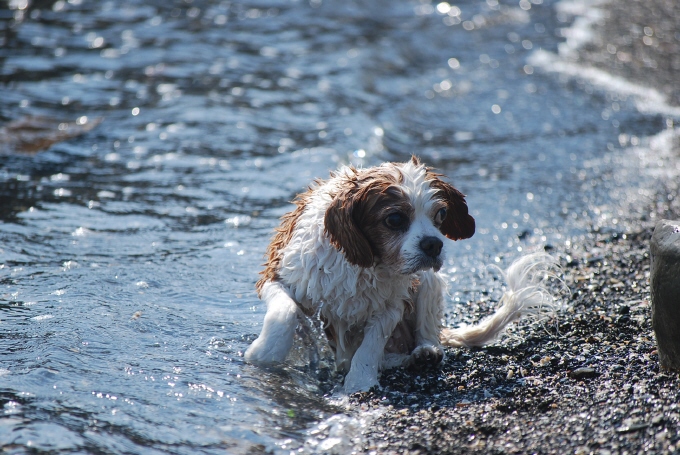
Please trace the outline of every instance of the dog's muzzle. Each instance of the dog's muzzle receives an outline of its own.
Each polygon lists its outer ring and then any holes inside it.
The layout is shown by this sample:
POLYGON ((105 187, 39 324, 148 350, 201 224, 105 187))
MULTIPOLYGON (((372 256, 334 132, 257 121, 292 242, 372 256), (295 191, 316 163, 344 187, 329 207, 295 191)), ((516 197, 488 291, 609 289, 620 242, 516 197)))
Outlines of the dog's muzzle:
POLYGON ((432 236, 426 236, 421 239, 419 243, 419 252, 414 256, 406 260, 403 268, 402 269, 403 273, 409 274, 424 270, 432 269, 436 272, 440 269, 443 263, 443 258, 441 254, 443 246, 443 242, 439 238, 432 236))
POLYGON ((429 257, 434 259, 438 258, 441 252, 443 246, 443 242, 439 238, 432 236, 426 236, 420 241, 419 246, 422 251, 429 257))

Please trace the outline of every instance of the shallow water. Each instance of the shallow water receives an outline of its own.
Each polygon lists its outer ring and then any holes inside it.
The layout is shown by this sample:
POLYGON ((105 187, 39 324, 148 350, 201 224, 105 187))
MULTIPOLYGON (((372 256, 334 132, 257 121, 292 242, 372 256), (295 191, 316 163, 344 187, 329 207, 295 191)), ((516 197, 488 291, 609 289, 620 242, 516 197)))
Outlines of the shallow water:
POLYGON ((267 371, 243 364, 241 354, 258 333, 264 310, 253 291, 268 238, 295 193, 342 162, 369 166, 385 160, 405 160, 413 153, 440 169, 465 193, 479 230, 473 239, 448 246, 453 286, 449 314, 461 318, 456 302, 468 302, 495 285, 481 275, 486 263, 506 264, 520 252, 549 245, 559 254, 565 242, 596 229, 625 230, 617 224, 623 207, 635 203, 624 190, 648 178, 635 172, 623 147, 665 128, 662 116, 640 114, 629 95, 612 93, 529 66, 526 59, 538 49, 557 52, 559 22, 552 2, 459 2, 455 6, 404 1, 348 2, 303 2, 137 1, 12 1, 0 11, 0 119, 6 122, 38 117, 74 128, 102 121, 90 131, 37 153, 18 153, 6 144, 0 155, 0 391, 0 446, 10 453, 33 451, 140 453, 237 453, 300 447, 315 424, 345 409, 327 398, 339 382, 329 371, 322 343, 319 360, 306 367, 317 348, 300 345, 289 368, 267 371))

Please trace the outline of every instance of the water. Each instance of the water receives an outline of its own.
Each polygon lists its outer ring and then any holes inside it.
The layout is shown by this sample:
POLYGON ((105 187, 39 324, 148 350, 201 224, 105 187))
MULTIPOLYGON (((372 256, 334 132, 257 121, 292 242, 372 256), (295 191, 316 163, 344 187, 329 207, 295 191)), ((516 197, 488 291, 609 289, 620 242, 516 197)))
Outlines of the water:
POLYGON ((444 172, 466 195, 479 230, 473 239, 448 246, 453 287, 448 309, 451 317, 474 317, 458 307, 496 286, 481 274, 487 263, 506 263, 524 251, 551 245, 559 255, 567 242, 598 229, 625 232, 624 223, 646 215, 622 212, 650 195, 642 191, 653 172, 639 172, 640 149, 629 150, 665 128, 666 117, 638 112, 635 95, 607 91, 577 79, 563 77, 527 63, 538 49, 555 55, 560 43, 555 2, 458 2, 455 7, 410 1, 340 2, 109 1, 13 0, 0 7, 0 119, 5 122, 23 120, 50 125, 52 138, 59 138, 59 123, 75 136, 37 153, 17 152, 6 131, 0 158, 0 397, 0 444, 8 453, 240 453, 324 447, 313 440, 314 429, 358 412, 329 397, 338 386, 322 342, 315 348, 299 343, 289 367, 268 371, 243 364, 242 353, 258 332, 265 309, 253 290, 268 238, 295 193, 342 162, 369 166, 385 160, 404 160, 414 153, 444 172), (318 348, 321 363, 306 366, 318 348))

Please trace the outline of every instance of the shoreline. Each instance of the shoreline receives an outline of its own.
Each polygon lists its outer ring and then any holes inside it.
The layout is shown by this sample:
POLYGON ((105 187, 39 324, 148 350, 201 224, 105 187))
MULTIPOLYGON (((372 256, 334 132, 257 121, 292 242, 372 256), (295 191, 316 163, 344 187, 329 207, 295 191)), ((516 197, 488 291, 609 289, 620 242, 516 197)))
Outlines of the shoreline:
POLYGON ((577 50, 577 60, 582 61, 632 82, 657 89, 667 97, 669 104, 680 107, 680 87, 677 76, 680 72, 680 17, 677 13, 677 3, 672 0, 632 0, 625 2, 610 1, 599 6, 604 12, 604 17, 599 25, 596 38, 577 50))
POLYGON ((556 4, 556 14, 560 22, 572 22, 568 27, 556 29, 556 33, 565 40, 559 47, 557 54, 539 49, 528 58, 528 63, 549 72, 555 72, 573 78, 587 81, 607 91, 619 94, 622 98, 632 97, 639 111, 651 115, 658 114, 677 119, 680 115, 680 86, 677 75, 680 71, 680 33, 680 16, 672 14, 674 6, 673 0, 658 0, 622 2, 602 0, 589 4, 571 0, 562 0, 556 4))

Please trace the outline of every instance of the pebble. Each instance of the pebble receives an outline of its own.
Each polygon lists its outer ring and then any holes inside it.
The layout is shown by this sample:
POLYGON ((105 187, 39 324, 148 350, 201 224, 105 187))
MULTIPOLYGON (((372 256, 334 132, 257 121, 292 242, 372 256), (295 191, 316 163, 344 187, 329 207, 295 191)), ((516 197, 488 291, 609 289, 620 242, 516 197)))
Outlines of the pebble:
POLYGON ((593 368, 586 367, 582 367, 574 370, 569 373, 569 376, 574 379, 581 379, 592 378, 598 376, 597 371, 593 368))

